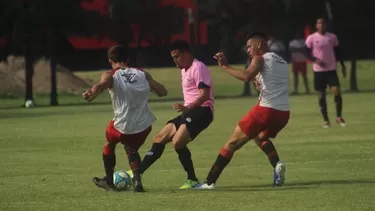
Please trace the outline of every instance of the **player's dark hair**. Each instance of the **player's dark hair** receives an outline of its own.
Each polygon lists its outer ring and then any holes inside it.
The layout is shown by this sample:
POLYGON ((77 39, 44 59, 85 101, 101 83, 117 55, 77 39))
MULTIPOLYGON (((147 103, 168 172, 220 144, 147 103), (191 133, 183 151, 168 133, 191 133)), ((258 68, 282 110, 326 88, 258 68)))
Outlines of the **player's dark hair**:
POLYGON ((108 58, 114 62, 116 63, 123 62, 128 62, 129 56, 129 52, 127 48, 121 45, 111 47, 108 51, 108 58))
POLYGON ((184 52, 191 52, 191 51, 189 43, 183 40, 176 40, 171 44, 170 49, 170 51, 179 50, 177 51, 184 52))
POLYGON ((268 38, 264 33, 260 32, 254 32, 250 34, 246 37, 246 40, 253 39, 258 38, 256 39, 261 39, 267 41, 268 39, 268 38))

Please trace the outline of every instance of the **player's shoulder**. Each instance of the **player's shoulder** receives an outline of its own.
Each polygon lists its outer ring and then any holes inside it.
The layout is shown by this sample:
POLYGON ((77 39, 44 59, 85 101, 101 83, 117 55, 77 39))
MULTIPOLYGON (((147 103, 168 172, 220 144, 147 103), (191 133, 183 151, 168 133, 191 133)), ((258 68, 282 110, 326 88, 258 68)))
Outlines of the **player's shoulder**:
POLYGON ((196 71, 209 71, 208 67, 201 61, 197 59, 194 59, 193 63, 193 67, 195 68, 192 68, 196 71))

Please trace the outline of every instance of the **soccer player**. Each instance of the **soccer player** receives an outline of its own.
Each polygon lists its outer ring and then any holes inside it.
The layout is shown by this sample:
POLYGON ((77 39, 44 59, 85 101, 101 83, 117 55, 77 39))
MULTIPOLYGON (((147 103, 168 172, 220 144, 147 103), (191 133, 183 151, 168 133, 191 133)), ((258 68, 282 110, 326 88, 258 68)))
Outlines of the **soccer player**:
POLYGON ((181 114, 169 121, 161 131, 156 135, 151 149, 146 154, 142 161, 141 170, 142 174, 163 154, 166 144, 171 142, 185 171, 187 172, 187 179, 180 189, 189 189, 198 185, 199 183, 195 173, 190 151, 187 147, 187 144, 192 141, 204 130, 210 125, 213 120, 214 103, 213 86, 210 72, 205 64, 194 58, 189 45, 186 41, 178 40, 171 44, 170 53, 176 65, 181 70, 184 104, 173 104, 172 108, 181 114))
POLYGON ((93 181, 97 186, 106 190, 113 190, 113 174, 116 163, 115 148, 118 143, 123 144, 132 171, 134 176, 133 181, 134 191, 139 192, 144 192, 141 180, 140 170, 141 160, 138 150, 143 144, 151 131, 155 118, 148 105, 149 92, 151 91, 155 93, 160 97, 167 95, 167 91, 164 86, 152 78, 151 74, 142 70, 128 66, 129 55, 127 49, 122 46, 114 46, 108 50, 108 58, 113 70, 103 73, 99 82, 83 93, 83 98, 89 102, 95 99, 101 93, 107 88, 111 96, 114 113, 114 117, 110 122, 106 130, 106 140, 103 150, 103 159, 106 176, 103 178, 94 177, 93 181))
POLYGON ((314 81, 315 90, 319 93, 319 105, 324 121, 323 127, 326 128, 330 127, 330 123, 327 112, 326 91, 327 86, 329 86, 334 96, 334 100, 336 104, 336 122, 345 128, 346 123, 342 116, 342 100, 339 81, 336 69, 337 65, 336 59, 339 60, 342 68, 342 72, 344 79, 346 76, 346 68, 340 54, 339 43, 335 34, 326 32, 326 21, 322 18, 318 18, 316 24, 317 32, 314 33, 308 36, 306 40, 306 46, 309 51, 309 58, 313 61, 314 81))
POLYGON ((298 94, 298 78, 299 74, 301 74, 305 88, 307 94, 311 93, 310 92, 308 84, 307 73, 307 65, 306 61, 307 59, 306 55, 305 40, 302 36, 302 32, 298 31, 297 30, 295 38, 290 41, 289 46, 289 50, 291 54, 292 66, 294 68, 292 68, 294 76, 294 89, 293 94, 298 94))
POLYGON ((247 52, 252 59, 249 67, 246 72, 236 70, 227 64, 226 56, 222 53, 217 53, 214 57, 218 62, 219 66, 231 75, 240 80, 245 81, 251 81, 255 79, 255 84, 260 90, 260 94, 258 103, 240 120, 234 131, 220 152, 207 177, 205 183, 195 188, 198 189, 213 189, 220 175, 232 158, 234 153, 238 150, 252 138, 267 156, 274 170, 274 185, 279 186, 284 185, 286 167, 280 160, 277 152, 270 138, 274 138, 288 123, 290 114, 289 107, 289 70, 287 62, 275 53, 268 52, 267 37, 261 33, 255 33, 251 35, 247 41, 247 52))

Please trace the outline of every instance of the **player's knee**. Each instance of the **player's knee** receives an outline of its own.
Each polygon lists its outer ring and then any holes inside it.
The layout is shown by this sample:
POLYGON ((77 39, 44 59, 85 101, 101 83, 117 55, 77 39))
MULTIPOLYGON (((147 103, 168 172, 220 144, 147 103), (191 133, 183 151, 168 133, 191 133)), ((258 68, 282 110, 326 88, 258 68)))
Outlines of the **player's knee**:
POLYGON ((112 155, 114 153, 115 147, 110 142, 106 142, 103 147, 103 154, 109 156, 107 155, 112 155))
POLYGON ((323 91, 318 93, 319 97, 320 101, 321 100, 326 98, 326 92, 323 91))
POLYGON ((180 138, 179 139, 175 139, 175 137, 172 141, 172 145, 175 150, 177 150, 185 147, 186 146, 188 141, 180 138))
POLYGON ((168 136, 169 135, 164 133, 161 133, 157 134, 154 138, 154 143, 161 143, 165 144, 169 142, 170 140, 169 141, 170 137, 168 136))
POLYGON ((241 146, 239 140, 231 140, 227 142, 224 147, 226 149, 233 152, 241 148, 241 146))
POLYGON ((334 96, 338 96, 342 94, 341 93, 339 87, 333 87, 332 89, 332 93, 334 96))

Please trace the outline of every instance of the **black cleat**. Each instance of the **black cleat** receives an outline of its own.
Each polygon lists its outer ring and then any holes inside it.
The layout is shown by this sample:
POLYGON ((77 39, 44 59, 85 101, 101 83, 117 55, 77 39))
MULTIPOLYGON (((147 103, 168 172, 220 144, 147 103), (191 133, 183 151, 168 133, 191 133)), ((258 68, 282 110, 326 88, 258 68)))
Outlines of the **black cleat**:
POLYGON ((94 177, 93 180, 93 181, 97 187, 105 189, 107 191, 109 191, 114 190, 114 186, 109 184, 108 183, 105 177, 103 178, 94 177))
POLYGON ((133 181, 133 188, 134 192, 145 192, 145 191, 141 182, 134 180, 133 181))

